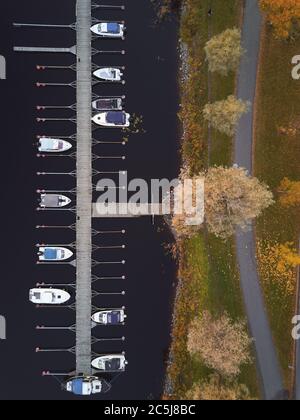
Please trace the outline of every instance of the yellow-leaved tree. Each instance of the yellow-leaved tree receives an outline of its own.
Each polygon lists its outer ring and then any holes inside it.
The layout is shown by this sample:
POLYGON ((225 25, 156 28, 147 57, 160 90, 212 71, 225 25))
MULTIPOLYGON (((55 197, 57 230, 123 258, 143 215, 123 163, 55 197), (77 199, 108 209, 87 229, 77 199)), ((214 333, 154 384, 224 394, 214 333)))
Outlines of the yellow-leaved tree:
POLYGON ((287 264, 291 265, 293 267, 300 265, 300 256, 296 249, 294 249, 293 244, 294 243, 285 243, 287 244, 280 245, 280 249, 282 257, 283 260, 287 262, 287 264))
POLYGON ((206 57, 208 61, 210 71, 218 73, 225 76, 231 71, 234 71, 238 68, 242 54, 244 53, 241 43, 241 31, 237 27, 232 29, 227 29, 223 32, 211 38, 206 44, 205 49, 206 57))
MULTIPOLYGON (((226 239, 233 235, 237 228, 247 231, 255 218, 259 217, 264 210, 273 204, 273 195, 267 186, 254 177, 251 177, 245 169, 234 166, 230 168, 222 167, 210 167, 206 173, 202 173, 192 178, 195 182, 200 179, 204 179, 205 223, 209 232, 220 238, 226 239)), ((181 214, 175 214, 172 220, 172 226, 178 236, 191 236, 202 229, 203 225, 195 226, 191 226, 186 223, 188 217, 186 213, 181 214)), ((182 170, 181 177, 182 182, 189 177, 188 171, 182 170)))
POLYGON ((241 100, 237 98, 233 95, 229 95, 227 99, 214 102, 215 103, 208 103, 204 108, 203 113, 204 117, 211 125, 215 129, 229 136, 233 136, 235 134, 239 121, 243 114, 247 113, 250 108, 250 102, 241 100))
POLYGON ((278 188, 278 192, 280 195, 279 200, 280 204, 284 207, 288 207, 299 206, 300 204, 300 181, 292 181, 287 178, 284 178, 281 182, 278 188))
POLYGON ((270 22, 274 29, 275 35, 279 38, 286 39, 290 37, 295 29, 299 30, 300 24, 300 0, 260 0, 260 6, 262 11, 266 13, 268 21, 270 22))
POLYGON ((257 247, 260 266, 261 277, 266 284, 272 284, 276 283, 285 293, 291 295, 294 293, 296 285, 296 278, 295 269, 300 263, 300 256, 294 244, 290 242, 288 242, 281 244, 276 242, 271 244, 269 241, 258 241, 258 247, 257 247))

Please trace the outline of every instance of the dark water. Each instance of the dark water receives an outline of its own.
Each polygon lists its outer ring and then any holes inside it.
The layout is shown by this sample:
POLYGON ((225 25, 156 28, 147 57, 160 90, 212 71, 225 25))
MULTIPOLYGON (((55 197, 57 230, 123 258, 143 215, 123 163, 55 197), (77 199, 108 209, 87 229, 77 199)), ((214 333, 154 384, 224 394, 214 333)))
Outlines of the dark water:
MULTIPOLYGON (((42 370, 63 371, 67 372, 75 368, 75 357, 71 354, 35 354, 35 347, 65 348, 73 346, 75 336, 70 332, 35 332, 35 325, 72 325, 75 320, 75 313, 67 309, 37 310, 28 303, 28 290, 40 281, 66 283, 74 281, 75 269, 69 266, 35 267, 35 242, 56 243, 69 243, 75 239, 75 233, 70 230, 35 231, 35 224, 68 225, 74 222, 74 215, 70 213, 35 214, 37 199, 35 192, 36 188, 63 189, 75 187, 75 179, 68 177, 38 177, 34 174, 39 170, 62 172, 75 170, 75 163, 72 159, 54 158, 43 160, 36 158, 33 143, 37 134, 72 135, 76 127, 70 123, 47 124, 40 126, 35 122, 37 104, 71 104, 75 102, 75 90, 68 88, 36 89, 34 84, 37 80, 50 81, 73 81, 76 75, 70 71, 39 74, 35 69, 36 64, 62 65, 73 64, 74 57, 66 55, 56 56, 12 53, 13 45, 72 46, 75 42, 75 33, 67 30, 12 29, 12 22, 72 23, 75 19, 74 2, 54 0, 47 2, 17 0, 13 2, 1 2, 0 25, 0 54, 6 55, 8 79, 0 83, 2 161, 0 167, 2 183, 1 218, 1 262, 0 313, 7 318, 8 340, 0 342, 0 399, 65 399, 73 397, 61 392, 59 384, 54 379, 41 377, 42 370)), ((126 306, 128 315, 127 326, 114 329, 99 329, 95 332, 98 337, 126 336, 125 344, 111 343, 95 345, 94 350, 99 353, 125 351, 129 362, 128 371, 114 380, 112 390, 105 399, 137 399, 158 398, 162 390, 169 341, 171 316, 175 277, 175 266, 164 250, 163 243, 171 238, 159 219, 154 226, 149 218, 136 220, 94 221, 94 227, 99 230, 126 228, 126 237, 108 236, 95 238, 95 244, 119 245, 126 242, 126 251, 97 251, 95 258, 113 261, 127 259, 126 267, 114 266, 94 269, 94 274, 112 276, 126 274, 126 281, 97 282, 95 289, 99 291, 126 291, 126 297, 99 297, 93 303, 99 307, 111 307, 126 306)), ((119 41, 97 41, 95 47, 126 49, 126 56, 96 57, 94 61, 101 65, 126 65, 126 87, 101 85, 94 90, 100 94, 127 94, 126 110, 143 116, 146 135, 131 136, 128 147, 98 145, 93 152, 103 155, 127 155, 127 161, 96 161, 95 168, 101 170, 128 170, 129 178, 140 177, 145 179, 177 177, 178 165, 177 122, 176 115, 178 110, 177 79, 176 22, 169 22, 159 27, 153 25, 154 15, 150 0, 109 0, 115 4, 126 3, 126 12, 95 12, 95 17, 111 19, 126 19, 129 34, 123 44, 119 41)), ((96 132, 95 137, 102 140, 120 140, 119 132, 96 132)), ((57 117, 58 112, 47 115, 57 117)))

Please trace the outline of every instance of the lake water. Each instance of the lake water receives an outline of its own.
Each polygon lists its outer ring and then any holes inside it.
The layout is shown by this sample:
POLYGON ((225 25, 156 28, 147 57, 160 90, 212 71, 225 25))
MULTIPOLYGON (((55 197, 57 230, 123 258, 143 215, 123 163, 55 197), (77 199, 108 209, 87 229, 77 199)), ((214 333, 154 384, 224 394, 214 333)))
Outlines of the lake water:
MULTIPOLYGON (((74 241, 75 233, 70 230, 35 231, 36 224, 67 225, 74 223, 74 214, 69 212, 36 214, 37 199, 36 188, 61 189, 75 188, 76 179, 71 177, 36 177, 36 171, 68 172, 75 169, 75 161, 67 158, 38 159, 33 144, 37 134, 70 135, 75 132, 75 124, 69 123, 38 125, 35 121, 37 114, 35 108, 37 104, 60 105, 76 103, 75 90, 70 88, 36 89, 35 81, 70 82, 76 78, 72 71, 57 71, 40 73, 35 70, 36 64, 67 65, 74 63, 74 57, 66 55, 16 54, 12 52, 13 45, 68 47, 75 44, 75 33, 67 30, 14 29, 11 22, 70 23, 75 21, 74 1, 63 2, 56 0, 46 2, 17 0, 12 3, 2 1, 0 17, 0 51, 7 59, 7 80, 0 83, 2 163, 0 167, 2 184, 1 215, 1 250, 0 315, 5 315, 7 320, 7 341, 0 341, 0 399, 73 399, 71 395, 61 392, 59 383, 50 378, 42 378, 41 372, 45 370, 60 372, 72 371, 76 365, 74 355, 67 353, 53 354, 35 354, 35 348, 66 348, 74 346, 75 338, 72 332, 36 332, 35 325, 65 326, 74 324, 76 313, 68 309, 35 309, 28 301, 28 290, 38 282, 68 283, 75 280, 75 269, 69 266, 36 267, 35 246, 36 242, 53 243, 69 243, 74 241)), ((158 399, 162 391, 169 343, 172 308, 176 279, 176 266, 166 252, 163 245, 171 236, 158 218, 153 226, 151 218, 133 220, 95 221, 93 226, 98 230, 127 229, 126 237, 99 236, 94 239, 97 245, 119 245, 126 241, 126 251, 97 251, 95 258, 109 261, 127 259, 126 267, 112 266, 94 269, 95 275, 112 276, 126 274, 126 281, 105 281, 94 284, 97 291, 126 291, 126 296, 100 297, 95 299, 94 304, 99 307, 112 307, 127 306, 128 321, 125 327, 113 329, 97 328, 96 337, 127 337, 124 343, 95 344, 94 351, 98 353, 126 351, 129 364, 126 372, 113 380, 113 389, 104 399, 158 399)), ((125 65, 126 86, 98 86, 94 91, 102 95, 126 94, 126 111, 143 116, 146 134, 131 136, 126 151, 126 162, 98 160, 93 167, 99 170, 128 170, 129 178, 173 178, 177 176, 179 163, 177 122, 178 102, 177 75, 177 25, 174 20, 157 27, 154 23, 155 16, 150 0, 108 0, 107 3, 126 4, 126 12, 97 11, 93 15, 100 19, 125 19, 128 30, 126 41, 96 41, 94 46, 100 49, 126 48, 126 56, 96 56, 94 62, 100 65, 125 65)), ((124 147, 98 145, 93 151, 100 155, 124 155, 124 147)), ((99 130, 94 136, 100 140, 120 140, 121 134, 99 130)), ((54 112, 48 116, 63 116, 68 114, 54 112)))

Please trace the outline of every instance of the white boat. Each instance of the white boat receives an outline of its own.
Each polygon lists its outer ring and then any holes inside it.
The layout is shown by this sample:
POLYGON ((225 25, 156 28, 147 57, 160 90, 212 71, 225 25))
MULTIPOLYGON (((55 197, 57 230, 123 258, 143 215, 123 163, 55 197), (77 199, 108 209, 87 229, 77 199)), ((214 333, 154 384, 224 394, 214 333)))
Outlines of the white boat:
POLYGON ((38 149, 41 152, 48 152, 52 153, 59 152, 64 152, 69 150, 72 148, 72 144, 64 140, 45 137, 41 137, 39 140, 39 144, 38 149))
POLYGON ((29 297, 30 302, 34 303, 35 304, 39 304, 58 305, 63 304, 69 301, 71 297, 71 295, 67 292, 63 290, 59 289, 45 288, 35 288, 30 290, 29 297))
POLYGON ((113 372, 124 371, 128 363, 126 360, 125 356, 121 354, 122 355, 104 355, 97 358, 93 360, 91 364, 93 368, 103 372, 113 372))
POLYGON ((123 109, 123 100, 120 96, 120 98, 100 98, 92 102, 92 108, 97 111, 119 111, 123 109))
POLYGON ((123 111, 108 111, 110 112, 105 112, 96 114, 92 119, 94 123, 103 127, 110 128, 126 128, 130 126, 130 114, 127 113, 123 111))
POLYGON ((102 37, 107 38, 124 38, 125 29, 125 25, 121 23, 113 22, 103 22, 96 24, 91 27, 91 31, 95 34, 102 37))
POLYGON ((62 261, 70 259, 73 255, 72 251, 66 248, 62 247, 39 247, 38 256, 40 261, 62 261))
POLYGON ((93 72, 93 75, 99 79, 106 81, 115 82, 120 82, 122 79, 123 74, 121 70, 117 68, 100 68, 93 72))
POLYGON ((91 377, 87 376, 81 376, 77 377, 74 377, 67 381, 64 385, 66 391, 78 396, 89 396, 98 394, 102 394, 107 392, 111 389, 111 385, 103 379, 92 376, 91 377))
POLYGON ((124 309, 107 309, 109 310, 104 310, 97 312, 93 314, 92 319, 96 324, 105 325, 120 325, 124 324, 126 317, 124 309))
POLYGON ((71 202, 71 199, 63 195, 57 194, 41 194, 40 197, 40 206, 43 208, 60 208, 68 206, 71 202))

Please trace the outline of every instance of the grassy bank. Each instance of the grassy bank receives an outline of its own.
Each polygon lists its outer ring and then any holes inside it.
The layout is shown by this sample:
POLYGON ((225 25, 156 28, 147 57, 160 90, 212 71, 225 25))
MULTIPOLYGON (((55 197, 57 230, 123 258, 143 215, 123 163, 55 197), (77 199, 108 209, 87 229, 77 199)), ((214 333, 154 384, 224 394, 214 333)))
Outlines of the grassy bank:
MULTIPOLYGON (((235 321, 245 317, 239 283, 239 276, 236 268, 235 257, 235 252, 231 244, 223 244, 214 238, 203 235, 198 235, 181 243, 181 257, 180 278, 182 282, 176 306, 176 317, 173 334, 174 338, 172 350, 173 362, 169 372, 174 386, 174 398, 184 398, 187 390, 191 388, 194 383, 208 379, 213 372, 200 362, 190 356, 186 348, 188 328, 191 321, 205 310, 209 310, 213 315, 219 315, 226 311, 235 321)), ((258 396, 258 389, 255 365, 243 367, 237 382, 247 385, 253 398, 258 396)))
POLYGON ((193 173, 197 173, 207 166, 209 160, 211 164, 225 165, 231 163, 232 139, 213 130, 211 136, 211 152, 208 160, 208 128, 202 113, 204 106, 210 101, 222 100, 235 91, 235 74, 230 74, 227 78, 216 74, 209 75, 205 57, 204 46, 210 38, 228 28, 239 26, 241 14, 241 0, 229 0, 225 2, 218 0, 188 0, 186 13, 182 20, 181 31, 181 38, 188 48, 189 54, 189 78, 184 84, 182 91, 182 110, 180 115, 185 127, 185 140, 183 144, 182 153, 184 161, 188 163, 193 173), (213 14, 209 17, 207 12, 213 4, 213 14))
MULTIPOLYGON (((173 398, 183 398, 194 383, 208 379, 212 372, 199 362, 190 357, 186 345, 189 326, 191 321, 205 310, 217 315, 226 310, 233 319, 245 318, 233 241, 224 242, 204 232, 179 243, 181 285, 176 304, 172 351, 172 364, 168 372, 173 384, 173 398)), ((186 0, 186 12, 181 21, 181 37, 187 46, 189 57, 189 76, 182 84, 182 108, 180 116, 185 130, 182 151, 183 161, 189 165, 193 174, 212 165, 232 165, 232 139, 213 130, 210 133, 201 113, 206 103, 223 99, 235 91, 235 74, 225 77, 209 74, 205 61, 204 46, 210 38, 228 28, 239 26, 241 14, 241 0, 186 0), (208 17, 208 11, 212 5, 213 15, 208 17)), ((248 387, 253 397, 258 397, 256 370, 254 364, 243 369, 238 381, 248 387)))
MULTIPOLYGON (((284 134, 282 130, 292 125, 299 123, 300 107, 299 97, 300 93, 300 83, 291 78, 291 60, 293 56, 299 54, 299 42, 291 43, 275 40, 269 28, 265 27, 261 57, 260 75, 258 84, 256 130, 255 165, 255 175, 267 183, 275 192, 282 178, 287 177, 293 180, 299 180, 300 174, 300 144, 299 140, 300 132, 294 135, 288 133, 284 134)), ((291 321, 294 311, 296 276, 294 272, 286 273, 282 276, 271 267, 268 271, 266 267, 271 256, 269 250, 270 245, 278 243, 294 242, 297 248, 300 229, 300 220, 299 209, 285 209, 278 203, 268 209, 257 224, 257 232, 259 247, 259 257, 261 277, 266 299, 271 325, 285 376, 287 387, 291 382, 291 371, 288 366, 292 364, 292 355, 293 345, 291 335, 291 321), (284 277, 284 281, 279 280, 284 277)))

